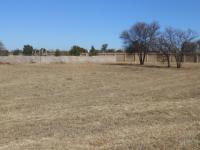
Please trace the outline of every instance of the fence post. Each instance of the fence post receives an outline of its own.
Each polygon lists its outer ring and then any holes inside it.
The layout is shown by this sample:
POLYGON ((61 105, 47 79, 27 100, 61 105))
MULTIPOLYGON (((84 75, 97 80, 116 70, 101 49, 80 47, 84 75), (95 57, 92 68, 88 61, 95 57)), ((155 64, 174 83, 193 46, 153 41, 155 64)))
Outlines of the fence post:
POLYGON ((199 54, 196 54, 196 63, 199 63, 199 54))

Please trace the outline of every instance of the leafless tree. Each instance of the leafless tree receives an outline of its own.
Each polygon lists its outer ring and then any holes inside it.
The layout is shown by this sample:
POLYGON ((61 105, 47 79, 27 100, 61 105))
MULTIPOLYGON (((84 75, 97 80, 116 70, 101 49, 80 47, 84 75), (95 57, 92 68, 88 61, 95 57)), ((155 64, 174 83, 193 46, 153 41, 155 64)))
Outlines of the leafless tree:
MULTIPOLYGON (((160 49, 165 53, 166 57, 168 54, 168 57, 170 53, 173 54, 174 54, 176 60, 177 68, 181 68, 183 60, 183 57, 185 45, 187 43, 191 43, 197 36, 196 32, 193 31, 189 29, 185 31, 183 30, 176 29, 171 27, 167 27, 169 28, 166 28, 161 39, 165 39, 160 41, 164 41, 164 44, 162 43, 160 44, 164 45, 165 50, 160 49)), ((191 52, 191 49, 190 50, 191 52)))
POLYGON ((183 53, 196 53, 197 51, 198 43, 196 42, 187 42, 183 43, 182 49, 183 53))
POLYGON ((153 22, 150 24, 149 24, 142 22, 138 22, 140 23, 136 23, 130 30, 126 31, 125 31, 121 34, 121 38, 124 40, 124 44, 126 48, 132 49, 133 52, 137 52, 139 57, 140 63, 142 65, 144 65, 145 60, 146 56, 148 53, 152 48, 154 44, 159 33, 158 31, 160 27, 158 23, 157 22, 153 22))
POLYGON ((162 53, 166 59, 168 64, 168 67, 171 67, 170 59, 171 51, 172 53, 172 48, 170 43, 167 37, 167 35, 166 31, 160 35, 157 40, 157 45, 156 47, 157 51, 162 53))

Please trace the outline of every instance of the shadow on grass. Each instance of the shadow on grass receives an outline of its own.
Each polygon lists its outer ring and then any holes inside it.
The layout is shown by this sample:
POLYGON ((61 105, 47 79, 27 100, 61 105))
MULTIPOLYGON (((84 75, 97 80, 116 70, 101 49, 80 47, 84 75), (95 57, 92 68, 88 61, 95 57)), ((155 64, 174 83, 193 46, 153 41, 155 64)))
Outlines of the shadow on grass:
POLYGON ((123 63, 115 63, 111 64, 104 64, 107 65, 119 66, 123 66, 132 67, 130 66, 145 68, 156 68, 160 69, 163 68, 167 69, 170 68, 168 69, 173 68, 177 68, 174 66, 169 67, 166 65, 167 66, 163 65, 148 64, 143 65, 137 64, 123 63))

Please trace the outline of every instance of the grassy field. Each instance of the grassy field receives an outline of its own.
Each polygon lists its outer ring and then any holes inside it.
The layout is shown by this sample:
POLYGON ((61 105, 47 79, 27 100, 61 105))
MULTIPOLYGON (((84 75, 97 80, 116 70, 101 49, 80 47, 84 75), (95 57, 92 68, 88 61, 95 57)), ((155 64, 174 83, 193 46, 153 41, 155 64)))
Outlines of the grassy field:
POLYGON ((26 65, 0 65, 0 150, 68 150, 85 149, 120 150, 133 149, 144 150, 169 149, 196 150, 200 149, 200 65, 186 65, 183 69, 155 67, 150 66, 145 67, 126 65, 75 64, 52 64, 50 65, 28 64, 26 65))

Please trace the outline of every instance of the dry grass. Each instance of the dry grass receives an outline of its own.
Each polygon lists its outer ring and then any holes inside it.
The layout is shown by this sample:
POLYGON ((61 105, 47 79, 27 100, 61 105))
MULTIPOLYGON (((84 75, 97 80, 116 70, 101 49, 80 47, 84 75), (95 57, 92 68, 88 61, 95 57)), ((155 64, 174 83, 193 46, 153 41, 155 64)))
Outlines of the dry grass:
POLYGON ((42 65, 33 64, 29 65, 0 65, 0 150, 38 150, 91 149, 113 149, 117 150, 132 149, 148 149, 152 150, 161 149, 200 149, 200 65, 187 65, 184 69, 178 70, 174 68, 161 68, 117 65, 77 64, 60 64, 42 65))

